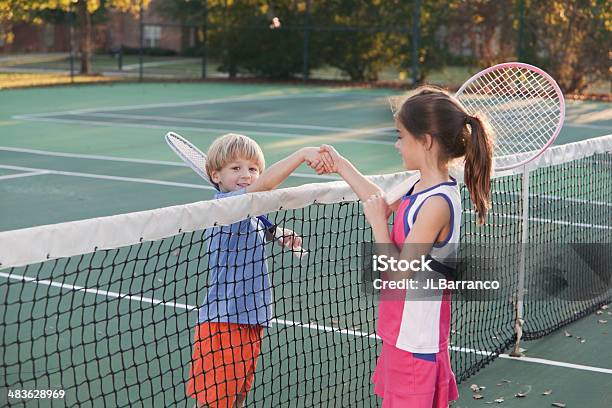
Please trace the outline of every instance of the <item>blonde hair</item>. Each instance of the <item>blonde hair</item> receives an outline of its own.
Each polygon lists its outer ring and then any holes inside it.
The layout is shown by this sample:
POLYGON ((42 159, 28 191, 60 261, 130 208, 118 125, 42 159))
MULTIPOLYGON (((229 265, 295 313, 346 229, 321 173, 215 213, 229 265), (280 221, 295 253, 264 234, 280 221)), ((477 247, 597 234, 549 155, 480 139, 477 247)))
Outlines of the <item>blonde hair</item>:
POLYGON ((208 175, 212 180, 212 172, 221 170, 228 163, 237 159, 244 159, 252 161, 259 167, 260 174, 265 170, 265 161, 263 153, 259 145, 252 139, 243 135, 230 133, 219 137, 213 141, 208 150, 207 157, 206 170, 208 175))

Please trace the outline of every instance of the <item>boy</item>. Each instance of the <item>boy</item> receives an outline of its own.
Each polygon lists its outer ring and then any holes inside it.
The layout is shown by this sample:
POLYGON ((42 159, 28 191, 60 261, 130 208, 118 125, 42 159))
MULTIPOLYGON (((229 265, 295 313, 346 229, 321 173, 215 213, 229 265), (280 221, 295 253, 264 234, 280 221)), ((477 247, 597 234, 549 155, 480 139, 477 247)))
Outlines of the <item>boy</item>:
MULTIPOLYGON (((199 313, 198 326, 195 333, 193 358, 187 388, 187 396, 197 399, 196 407, 242 407, 252 385, 264 327, 268 325, 272 314, 271 286, 265 255, 265 226, 256 218, 249 218, 228 226, 210 228, 206 230, 209 256, 209 285, 207 297, 199 313)), ((263 173, 265 163, 263 153, 255 141, 243 135, 227 134, 215 140, 208 150, 207 173, 220 191, 214 197, 219 198, 273 189, 283 182, 304 161, 319 172, 326 170, 319 158, 319 148, 303 148, 275 164, 263 173)), ((301 239, 288 229, 275 232, 282 246, 297 248, 301 246, 301 239)))

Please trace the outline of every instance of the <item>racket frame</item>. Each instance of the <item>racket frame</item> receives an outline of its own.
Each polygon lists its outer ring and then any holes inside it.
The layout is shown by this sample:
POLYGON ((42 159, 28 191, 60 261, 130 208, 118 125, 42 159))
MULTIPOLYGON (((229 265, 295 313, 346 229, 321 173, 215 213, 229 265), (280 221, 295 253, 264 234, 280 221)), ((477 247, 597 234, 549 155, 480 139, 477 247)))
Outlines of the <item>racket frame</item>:
POLYGON ((528 155, 522 160, 503 166, 495 167, 495 171, 503 171, 512 169, 518 167, 523 166, 539 157, 554 141, 561 131, 565 117, 565 102, 563 94, 558 84, 548 73, 536 66, 519 62, 506 62, 489 67, 477 73, 468 79, 459 89, 454 95, 461 102, 461 96, 466 89, 480 78, 491 73, 491 72, 503 69, 518 68, 524 68, 535 72, 545 78, 548 83, 552 86, 559 100, 560 116, 553 134, 544 145, 534 155, 528 155))

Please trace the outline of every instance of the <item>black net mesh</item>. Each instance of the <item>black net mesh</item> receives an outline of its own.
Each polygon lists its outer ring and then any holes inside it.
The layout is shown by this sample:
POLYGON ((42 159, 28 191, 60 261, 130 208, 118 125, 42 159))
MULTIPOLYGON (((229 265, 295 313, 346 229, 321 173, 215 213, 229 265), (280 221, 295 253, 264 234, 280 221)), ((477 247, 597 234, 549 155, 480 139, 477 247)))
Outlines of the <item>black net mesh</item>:
MULTIPOLYGON (((198 331, 203 341, 194 341, 199 309, 215 279, 211 275, 209 244, 221 236, 236 240, 234 251, 253 251, 260 241, 246 239, 264 235, 263 227, 254 221, 250 229, 229 231, 228 227, 179 234, 166 239, 20 267, 0 270, 0 362, 0 382, 4 390, 64 390, 63 404, 85 406, 193 406, 194 400, 187 394, 190 378, 207 384, 200 397, 212 400, 247 392, 246 405, 258 407, 378 406, 370 381, 380 344, 375 334, 376 298, 363 290, 360 270, 363 260, 360 245, 371 242, 371 232, 357 201, 278 211, 268 216, 276 226, 291 229, 303 237, 307 255, 301 259, 272 242, 266 242, 263 258, 268 266, 274 310, 270 326, 262 331, 210 325, 198 331), (243 249, 236 243, 246 238, 243 249), (202 360, 194 364, 194 354, 202 360)), ((494 298, 473 300, 465 293, 455 294, 451 328, 451 361, 458 380, 463 381, 515 343, 521 244, 523 223, 522 174, 496 178, 493 182, 493 207, 487 224, 478 228, 466 189, 462 188, 464 211, 462 242, 497 248, 494 259, 476 251, 464 254, 468 260, 460 269, 459 277, 499 278, 504 285, 494 298)), ((531 172, 529 183, 529 237, 533 242, 612 243, 610 216, 612 197, 612 155, 597 155, 531 172)), ((581 300, 566 296, 534 296, 541 287, 563 290, 568 274, 540 267, 542 254, 527 251, 526 261, 523 338, 537 338, 572 321, 612 299, 608 276, 595 273, 582 280, 586 293, 596 293, 581 300)), ((48 398, 8 398, 5 391, 0 397, 3 406, 50 406, 48 398)), ((226 300, 236 302, 258 277, 235 274, 234 291, 226 300)), ((223 266, 235 271, 259 260, 229 256, 223 266)), ((604 256, 605 248, 589 258, 604 256)))

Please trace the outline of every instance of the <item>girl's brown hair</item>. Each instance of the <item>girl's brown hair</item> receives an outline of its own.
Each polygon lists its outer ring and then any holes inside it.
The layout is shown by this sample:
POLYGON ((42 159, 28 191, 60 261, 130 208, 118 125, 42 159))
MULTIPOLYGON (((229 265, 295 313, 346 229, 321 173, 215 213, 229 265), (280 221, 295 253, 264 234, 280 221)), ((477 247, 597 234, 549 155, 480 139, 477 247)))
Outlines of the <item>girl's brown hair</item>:
POLYGON ((444 90, 429 86, 417 88, 414 94, 404 101, 396 115, 396 119, 416 138, 422 139, 427 133, 440 145, 440 155, 439 160, 441 164, 446 164, 451 160, 456 158, 465 157, 464 181, 470 193, 471 199, 475 206, 480 225, 484 223, 487 211, 490 206, 490 178, 492 167, 492 135, 486 120, 478 115, 473 116, 469 115, 458 101, 444 90))

